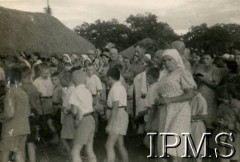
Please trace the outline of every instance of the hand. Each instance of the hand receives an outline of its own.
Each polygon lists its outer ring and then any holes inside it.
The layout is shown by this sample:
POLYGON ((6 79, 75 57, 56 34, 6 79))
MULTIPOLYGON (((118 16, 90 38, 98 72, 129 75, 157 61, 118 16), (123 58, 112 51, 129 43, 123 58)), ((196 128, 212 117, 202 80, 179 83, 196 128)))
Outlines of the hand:
POLYGON ((108 124, 105 130, 106 130, 107 133, 110 132, 110 124, 108 124))
POLYGON ((166 97, 159 97, 157 100, 158 105, 165 105, 171 103, 170 98, 166 97))
POLYGON ((141 98, 144 99, 146 98, 146 94, 142 93, 144 94, 141 94, 141 98))

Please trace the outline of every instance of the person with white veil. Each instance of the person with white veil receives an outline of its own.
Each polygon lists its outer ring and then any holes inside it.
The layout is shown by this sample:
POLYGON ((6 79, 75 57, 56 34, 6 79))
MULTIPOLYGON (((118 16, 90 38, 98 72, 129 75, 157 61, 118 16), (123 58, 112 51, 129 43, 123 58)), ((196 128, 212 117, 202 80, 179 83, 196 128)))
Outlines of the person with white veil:
MULTIPOLYGON (((155 103, 160 109, 160 117, 159 128, 158 133, 175 133, 181 136, 181 133, 190 133, 190 127, 191 109, 189 103, 190 100, 194 97, 193 88, 197 86, 191 74, 186 70, 183 62, 181 57, 176 49, 168 49, 163 52, 162 58, 163 56, 163 62, 165 69, 160 73, 161 77, 158 88, 159 98, 155 99, 155 103)), ((184 143, 182 142, 178 147, 174 148, 168 148, 167 152, 163 152, 162 147, 162 137, 159 135, 157 148, 158 150, 158 155, 168 154, 173 158, 173 162, 181 162, 181 156, 184 155, 184 143)), ((167 140, 168 144, 174 144, 176 141, 175 137, 169 135, 167 140)), ((163 161, 168 160, 164 159, 160 159, 163 161)))

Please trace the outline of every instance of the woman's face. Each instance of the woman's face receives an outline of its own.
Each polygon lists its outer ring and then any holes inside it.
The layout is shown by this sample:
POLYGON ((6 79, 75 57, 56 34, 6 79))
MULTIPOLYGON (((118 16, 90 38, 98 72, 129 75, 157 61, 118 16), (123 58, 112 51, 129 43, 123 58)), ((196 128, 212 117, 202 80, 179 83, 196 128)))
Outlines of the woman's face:
POLYGON ((123 62, 123 58, 122 55, 118 55, 118 59, 122 62, 123 62))
POLYGON ((209 66, 213 64, 214 59, 209 55, 204 55, 203 58, 203 63, 205 66, 209 66))
POLYGON ((166 56, 168 55, 164 56, 163 57, 163 62, 165 66, 165 68, 169 71, 175 71, 173 70, 177 69, 177 62, 174 60, 176 59, 174 59, 170 56, 166 56))
POLYGON ((123 60, 125 67, 129 67, 130 65, 130 60, 126 58, 123 60))
POLYGON ((63 58, 63 62, 66 63, 68 63, 69 62, 68 57, 64 56, 63 58))
POLYGON ((103 55, 102 57, 101 57, 103 62, 106 63, 108 63, 109 59, 109 58, 103 55))
POLYGON ((235 60, 238 66, 240 66, 240 55, 235 55, 235 60))

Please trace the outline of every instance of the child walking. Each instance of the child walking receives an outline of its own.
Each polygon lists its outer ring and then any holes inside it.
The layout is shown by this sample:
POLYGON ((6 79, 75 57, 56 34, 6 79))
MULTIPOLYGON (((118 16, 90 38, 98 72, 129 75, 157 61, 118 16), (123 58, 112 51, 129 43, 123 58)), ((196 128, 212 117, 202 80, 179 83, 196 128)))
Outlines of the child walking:
POLYGON ((96 158, 95 154, 93 150, 93 143, 95 127, 95 122, 93 116, 92 117, 93 110, 92 101, 93 103, 91 92, 87 89, 85 85, 86 81, 86 73, 80 70, 74 70, 72 74, 72 79, 75 86, 75 89, 70 96, 69 102, 72 106, 72 112, 75 118, 76 131, 75 136, 73 142, 73 146, 71 151, 73 162, 82 162, 81 158, 80 153, 84 145, 85 145, 87 155, 88 159, 89 162, 96 162, 96 158))
POLYGON ((75 89, 74 85, 72 81, 72 77, 70 72, 64 72, 60 74, 60 80, 62 87, 66 88, 65 93, 63 93, 63 99, 62 108, 61 121, 62 125, 61 136, 62 142, 70 158, 71 156, 71 154, 72 142, 74 138, 75 130, 73 123, 74 123, 73 116, 70 112, 71 112, 71 104, 69 104, 69 100, 70 96, 74 90, 75 89))
POLYGON ((107 113, 108 123, 106 129, 107 134, 108 132, 108 137, 105 146, 107 153, 107 162, 115 162, 115 154, 114 147, 117 146, 118 148, 123 162, 128 162, 128 153, 124 145, 124 140, 123 138, 125 134, 126 136, 128 125, 128 115, 125 109, 126 109, 127 103, 127 95, 126 90, 120 81, 120 72, 117 68, 113 68, 108 71, 107 75, 111 85, 111 88, 109 93, 108 96, 107 104, 109 108, 108 107, 107 113))
POLYGON ((6 81, 8 88, 7 92, 4 99, 4 112, 0 116, 0 120, 2 123, 2 151, 1 162, 8 162, 9 155, 12 151, 16 153, 16 162, 25 162, 25 145, 28 133, 30 135, 30 129, 29 122, 28 118, 30 114, 29 101, 28 96, 20 86, 22 79, 20 68, 12 67, 6 71, 6 81))

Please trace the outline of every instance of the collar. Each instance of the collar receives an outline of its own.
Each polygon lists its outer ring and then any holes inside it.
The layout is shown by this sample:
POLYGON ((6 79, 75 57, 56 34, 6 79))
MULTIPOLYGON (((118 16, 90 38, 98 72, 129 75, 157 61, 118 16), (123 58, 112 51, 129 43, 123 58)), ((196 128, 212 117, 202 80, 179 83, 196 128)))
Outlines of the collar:
POLYGON ((75 87, 77 88, 85 88, 86 87, 85 84, 81 84, 77 86, 75 87))
POLYGON ((118 81, 112 85, 112 87, 117 86, 122 84, 120 83, 122 82, 118 81))

